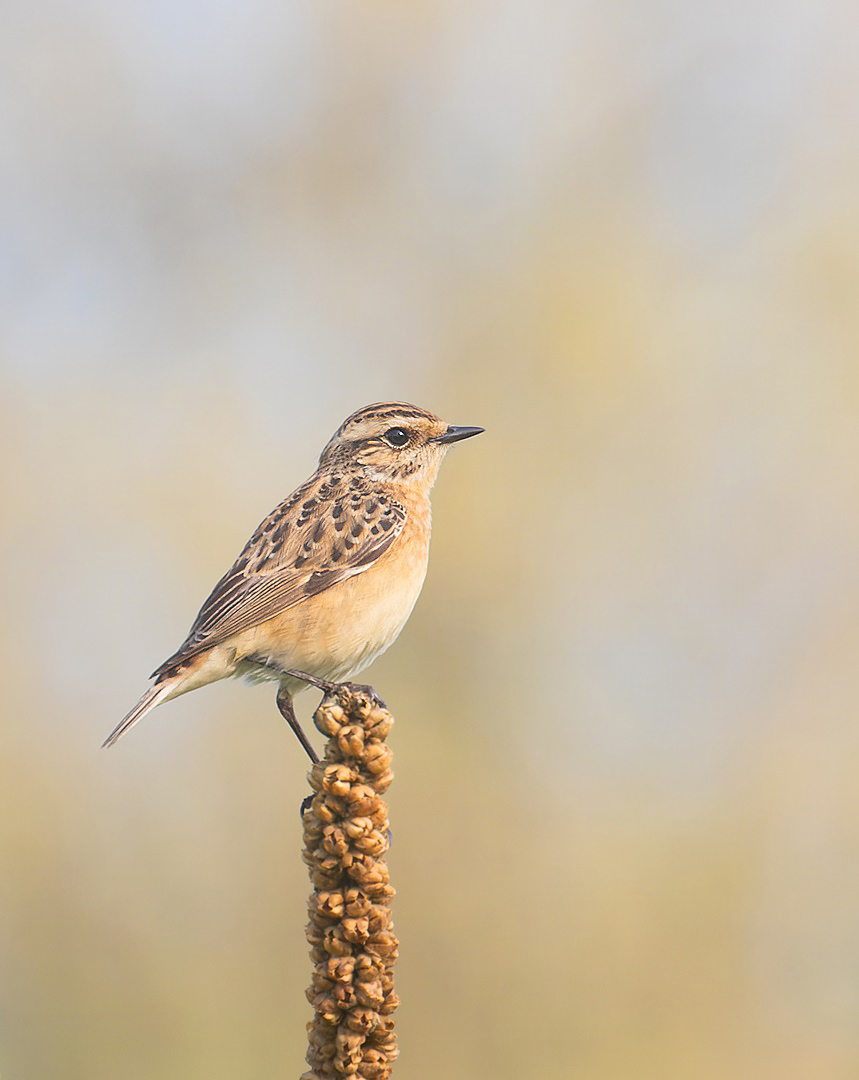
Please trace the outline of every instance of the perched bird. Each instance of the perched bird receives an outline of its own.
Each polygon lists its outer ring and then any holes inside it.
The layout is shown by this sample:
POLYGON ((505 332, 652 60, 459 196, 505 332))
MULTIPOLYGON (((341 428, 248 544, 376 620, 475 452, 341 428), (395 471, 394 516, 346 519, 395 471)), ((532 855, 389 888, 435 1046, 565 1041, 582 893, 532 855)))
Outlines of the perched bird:
POLYGON ((405 625, 421 590, 427 570, 431 525, 430 492, 449 444, 482 433, 482 427, 453 427, 426 410, 399 401, 368 405, 345 419, 323 450, 315 473, 262 521, 228 572, 221 578, 200 610, 184 643, 152 674, 153 684, 103 743, 110 747, 154 706, 224 677, 241 676, 278 681, 277 705, 313 761, 317 758, 294 714, 293 695, 307 683, 322 686, 355 676, 391 645, 405 625))

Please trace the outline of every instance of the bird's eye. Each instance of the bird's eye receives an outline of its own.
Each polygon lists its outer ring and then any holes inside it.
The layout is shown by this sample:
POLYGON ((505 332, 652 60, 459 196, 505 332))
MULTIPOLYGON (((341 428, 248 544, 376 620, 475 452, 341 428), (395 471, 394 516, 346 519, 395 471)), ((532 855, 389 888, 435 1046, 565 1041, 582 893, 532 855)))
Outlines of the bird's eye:
POLYGON ((384 438, 391 446, 399 448, 405 446, 409 439, 409 434, 405 429, 398 427, 394 427, 385 432, 384 438))

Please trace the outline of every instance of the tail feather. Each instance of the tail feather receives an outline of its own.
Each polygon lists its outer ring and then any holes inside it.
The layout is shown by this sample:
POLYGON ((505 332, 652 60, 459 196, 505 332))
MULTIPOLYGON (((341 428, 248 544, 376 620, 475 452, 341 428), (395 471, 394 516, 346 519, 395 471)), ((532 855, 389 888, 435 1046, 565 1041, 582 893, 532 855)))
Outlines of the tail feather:
POLYGON ((108 748, 114 745, 117 741, 123 735, 147 713, 153 708, 175 687, 167 680, 149 688, 134 707, 122 720, 103 743, 101 748, 108 748))

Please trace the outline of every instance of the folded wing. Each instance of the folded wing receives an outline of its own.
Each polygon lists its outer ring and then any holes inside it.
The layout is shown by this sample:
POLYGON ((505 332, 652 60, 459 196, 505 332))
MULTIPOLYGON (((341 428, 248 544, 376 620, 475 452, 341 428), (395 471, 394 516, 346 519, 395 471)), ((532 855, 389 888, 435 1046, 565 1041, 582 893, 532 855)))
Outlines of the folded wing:
POLYGON ((253 626, 263 622, 354 575, 364 572, 398 540, 406 522, 406 509, 388 494, 361 488, 348 488, 338 495, 316 493, 308 484, 288 498, 259 526, 232 567, 217 584, 197 616, 187 638, 179 650, 152 674, 156 678, 170 674, 188 659, 253 626))

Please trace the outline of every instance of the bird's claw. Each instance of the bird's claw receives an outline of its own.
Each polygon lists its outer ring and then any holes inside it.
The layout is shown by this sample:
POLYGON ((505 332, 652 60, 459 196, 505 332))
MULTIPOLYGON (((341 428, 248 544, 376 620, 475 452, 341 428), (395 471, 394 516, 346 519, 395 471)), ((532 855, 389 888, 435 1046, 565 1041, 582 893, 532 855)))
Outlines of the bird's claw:
POLYGON ((357 684, 352 682, 348 682, 341 684, 352 692, 364 693, 369 697, 375 706, 387 709, 387 706, 385 702, 372 686, 365 684, 357 684))
POLYGON ((302 671, 287 669, 283 669, 283 674, 303 681, 317 688, 327 695, 334 695, 340 686, 351 692, 363 693, 370 697, 374 704, 383 708, 387 708, 386 704, 372 686, 365 684, 359 684, 352 682, 344 682, 340 683, 326 680, 302 671))

